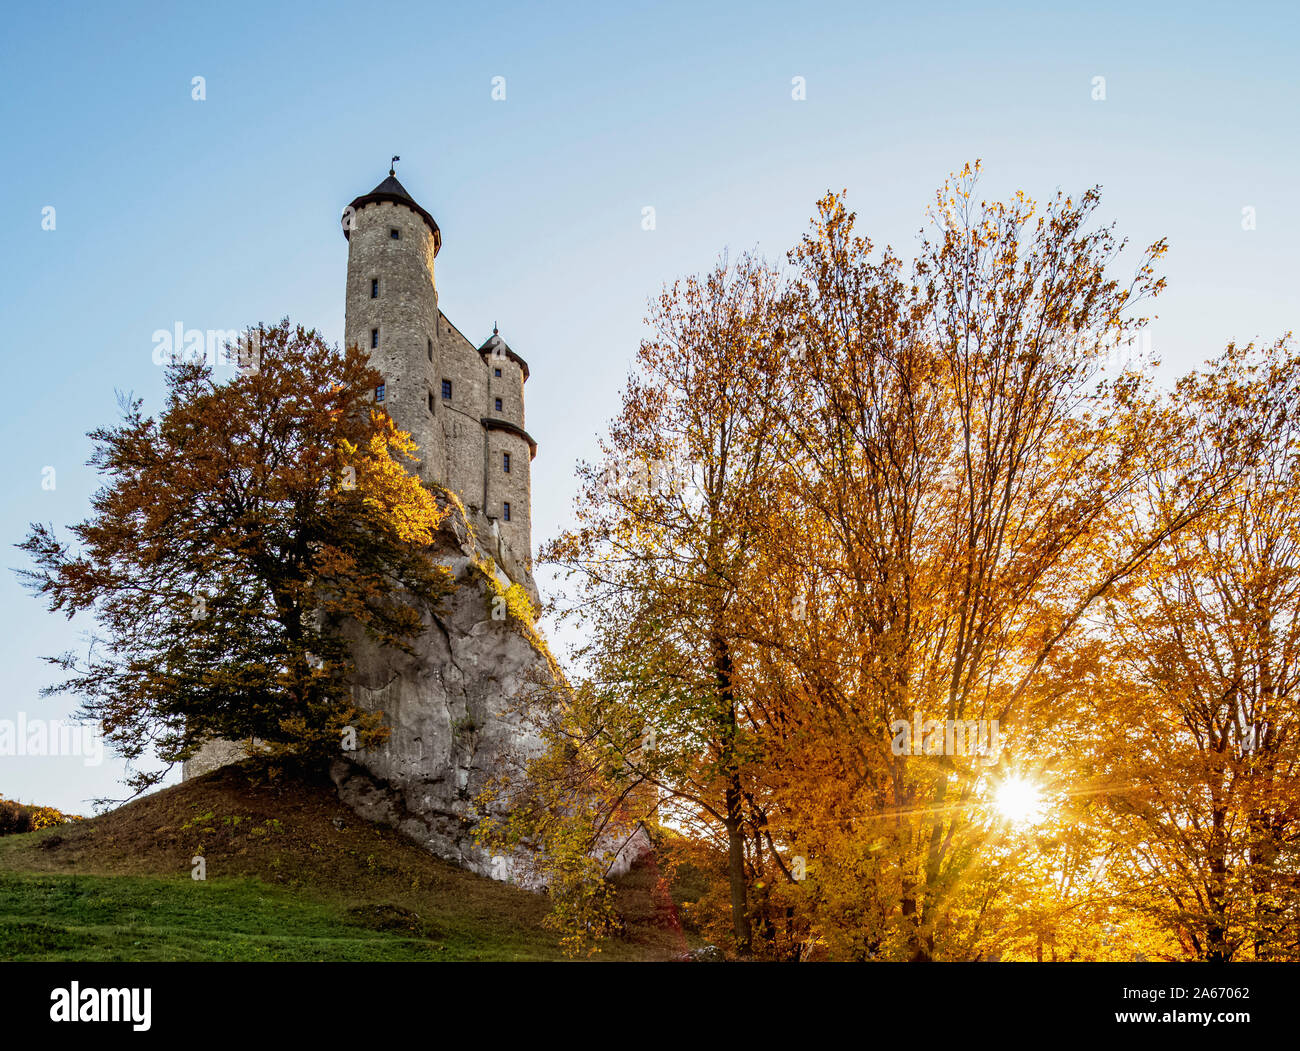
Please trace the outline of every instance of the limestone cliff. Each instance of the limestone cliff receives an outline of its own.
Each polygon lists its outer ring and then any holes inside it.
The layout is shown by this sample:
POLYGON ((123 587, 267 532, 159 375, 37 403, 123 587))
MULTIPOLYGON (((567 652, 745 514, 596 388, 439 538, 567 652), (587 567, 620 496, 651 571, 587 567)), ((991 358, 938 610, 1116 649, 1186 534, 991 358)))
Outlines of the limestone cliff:
POLYGON ((519 596, 506 594, 513 582, 531 596, 537 594, 530 578, 521 572, 515 581, 500 566, 509 563, 509 552, 498 546, 485 520, 472 529, 465 509, 454 503, 439 537, 438 557, 455 573, 457 589, 446 598, 409 655, 361 639, 354 644, 357 666, 356 704, 363 708, 383 711, 392 735, 385 746, 337 760, 331 772, 343 801, 365 818, 397 827, 436 854, 492 878, 531 882, 521 858, 492 857, 473 841, 475 800, 493 778, 506 774, 517 781, 528 758, 539 753, 543 744, 532 728, 538 705, 548 704, 548 688, 560 683, 559 673, 527 620, 519 616, 519 596))
MULTIPOLYGON (((483 875, 529 883, 528 868, 521 858, 493 857, 473 841, 477 796, 498 775, 520 777, 525 762, 543 747, 528 714, 547 701, 548 688, 561 683, 560 675, 526 616, 525 594, 535 602, 537 592, 529 574, 483 517, 444 493, 439 499, 449 511, 436 541, 435 554, 453 572, 457 586, 427 622, 427 630, 412 643, 413 654, 379 646, 357 632, 353 641, 357 670, 353 694, 358 707, 384 712, 391 738, 380 748, 357 751, 335 761, 330 772, 342 800, 363 817, 400 829, 432 852, 483 875)), ((245 750, 232 742, 214 741, 184 767, 186 779, 241 758, 245 750)))

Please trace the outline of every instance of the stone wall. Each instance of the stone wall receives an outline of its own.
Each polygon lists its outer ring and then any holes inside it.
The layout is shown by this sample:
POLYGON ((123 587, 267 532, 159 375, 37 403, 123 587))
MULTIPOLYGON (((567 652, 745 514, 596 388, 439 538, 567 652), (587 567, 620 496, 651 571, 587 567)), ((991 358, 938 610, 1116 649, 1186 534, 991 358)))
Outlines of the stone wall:
POLYGON ((358 346, 369 355, 372 365, 384 375, 384 406, 400 428, 409 432, 419 447, 422 478, 440 481, 438 467, 444 461, 443 434, 429 408, 429 393, 437 393, 434 379, 440 375, 438 356, 438 310, 434 274, 435 243, 431 232, 420 216, 404 206, 385 201, 362 206, 351 219, 345 306, 345 344, 358 346), (372 347, 372 334, 378 330, 378 347, 372 347), (373 282, 378 280, 378 295, 372 295, 373 282), (435 361, 429 360, 431 345, 435 361))
MULTIPOLYGON (((485 466, 487 513, 498 519, 501 533, 513 550, 526 553, 531 551, 531 467, 532 450, 527 440, 512 430, 488 428, 485 466), (510 472, 504 471, 504 453, 510 454, 510 472), (504 504, 510 503, 510 520, 504 519, 504 504)), ((485 355, 485 368, 489 377, 489 403, 485 416, 490 419, 503 421, 521 430, 525 427, 524 402, 524 372, 516 360, 498 349, 504 344, 497 343, 497 352, 485 355), (496 408, 497 398, 501 400, 501 409, 496 408)))
POLYGON ((221 739, 213 739, 207 741, 192 758, 182 763, 182 780, 189 780, 203 775, 221 767, 237 762, 247 757, 249 752, 244 742, 221 739))
POLYGON ((440 416, 446 451, 444 483, 454 490, 469 507, 486 512, 483 465, 485 434, 481 422, 488 399, 488 373, 474 345, 443 316, 441 323, 441 377, 451 380, 453 399, 440 402, 440 416))
POLYGON ((484 428, 483 419, 504 420, 520 430, 524 429, 524 372, 515 358, 504 353, 485 356, 439 309, 434 274, 435 238, 422 217, 403 204, 381 201, 364 204, 350 219, 344 342, 363 348, 384 378, 384 405, 398 426, 411 434, 419 449, 419 474, 426 483, 443 485, 455 492, 470 510, 497 521, 501 538, 511 551, 507 573, 535 594, 531 573, 531 449, 527 440, 510 431, 484 428), (511 454, 510 473, 504 472, 502 454, 511 454), (504 520, 504 504, 510 503, 510 521, 504 520), (444 381, 450 382, 450 397, 444 397, 444 381))

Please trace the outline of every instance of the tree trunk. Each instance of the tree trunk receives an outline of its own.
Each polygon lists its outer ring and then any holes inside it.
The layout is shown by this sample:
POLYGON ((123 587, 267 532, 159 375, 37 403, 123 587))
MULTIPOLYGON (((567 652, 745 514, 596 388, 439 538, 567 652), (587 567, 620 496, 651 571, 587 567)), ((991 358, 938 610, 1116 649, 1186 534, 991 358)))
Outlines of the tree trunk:
POLYGON ((729 843, 729 862, 728 869, 733 925, 737 954, 748 957, 752 951, 752 931, 747 903, 747 885, 744 854, 744 837, 739 814, 740 792, 737 781, 733 776, 726 790, 727 814, 726 825, 729 843))
POLYGON ((725 822, 729 845, 728 874, 736 951, 742 957, 752 953, 752 928, 748 912, 741 785, 735 753, 735 740, 737 721, 732 686, 732 661, 727 641, 719 632, 713 638, 714 670, 717 678, 720 725, 721 759, 726 781, 725 794, 726 817, 725 822))

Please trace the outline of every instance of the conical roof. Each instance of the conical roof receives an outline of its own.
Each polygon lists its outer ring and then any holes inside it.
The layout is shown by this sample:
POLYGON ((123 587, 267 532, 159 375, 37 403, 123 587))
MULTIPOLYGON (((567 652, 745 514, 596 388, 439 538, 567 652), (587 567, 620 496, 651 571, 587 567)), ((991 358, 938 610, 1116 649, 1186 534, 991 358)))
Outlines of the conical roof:
POLYGON ((518 354, 513 351, 494 328, 492 336, 479 348, 479 352, 485 359, 492 356, 505 356, 516 362, 521 368, 525 382, 529 375, 528 365, 518 354))
MULTIPOLYGON (((348 207, 355 213, 368 204, 386 201, 405 206, 421 217, 429 228, 435 240, 435 256, 442 245, 440 229, 430 213, 417 203, 390 170, 389 176, 371 191, 354 199, 348 207)), ((344 238, 351 238, 348 224, 344 223, 344 238)))

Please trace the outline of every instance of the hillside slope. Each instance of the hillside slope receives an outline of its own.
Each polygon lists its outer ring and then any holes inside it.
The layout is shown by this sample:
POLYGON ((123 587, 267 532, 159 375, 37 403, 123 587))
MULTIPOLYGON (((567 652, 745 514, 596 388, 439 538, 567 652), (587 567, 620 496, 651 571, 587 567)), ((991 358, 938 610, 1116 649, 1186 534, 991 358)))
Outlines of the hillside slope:
MULTIPOLYGON (((0 959, 155 960, 235 959, 536 960, 563 959, 556 935, 542 925, 549 906, 545 897, 476 875, 434 857, 398 832, 362 821, 339 801, 327 778, 299 773, 271 778, 260 764, 245 762, 147 796, 94 819, 0 839, 0 959), (206 880, 192 879, 194 857, 204 858, 206 880)), ((606 943, 600 957, 613 960, 671 959, 687 948, 674 919, 652 904, 652 873, 633 871, 620 889, 620 905, 628 920, 626 935, 606 943)))

